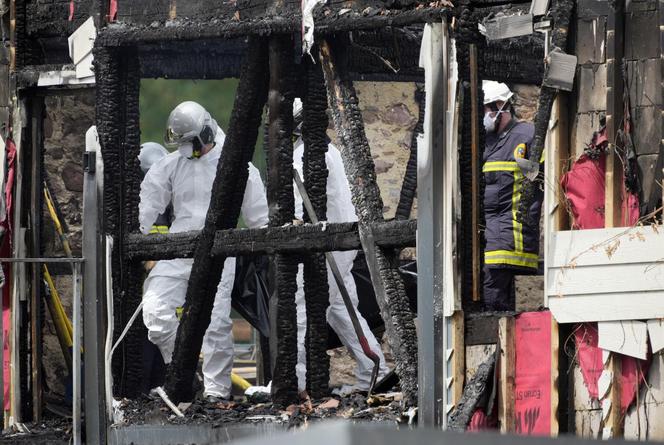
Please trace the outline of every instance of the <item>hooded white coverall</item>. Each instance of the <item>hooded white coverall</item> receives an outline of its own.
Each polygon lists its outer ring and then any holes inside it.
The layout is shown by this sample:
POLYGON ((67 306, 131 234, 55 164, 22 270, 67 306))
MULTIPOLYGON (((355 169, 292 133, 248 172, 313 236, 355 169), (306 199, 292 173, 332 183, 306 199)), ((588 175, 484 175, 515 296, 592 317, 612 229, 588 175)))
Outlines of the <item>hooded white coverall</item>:
MULTIPOLYGON (((154 164, 145 177, 141 185, 139 212, 140 231, 147 234, 156 218, 172 201, 174 218, 169 231, 175 233, 202 229, 210 202, 212 186, 225 136, 219 128, 215 141, 215 147, 209 152, 197 159, 189 159, 175 151, 154 164)), ((148 331, 148 338, 159 347, 166 364, 171 361, 179 321, 175 309, 184 305, 188 282, 194 259, 175 259, 158 261, 144 283, 143 308, 143 318, 148 331)), ((231 373, 234 354, 230 314, 232 289, 234 280, 235 258, 227 258, 224 264, 223 273, 218 287, 210 324, 206 332, 202 346, 205 395, 229 398, 231 386, 231 373)), ((268 210, 265 192, 259 171, 249 163, 249 175, 241 211, 245 224, 251 228, 267 225, 268 220, 268 210)))
MULTIPOLYGON (((353 328, 352 323, 333 275, 328 264, 329 301, 330 305, 327 311, 327 321, 358 364, 355 371, 356 379, 355 387, 348 389, 368 390, 373 369, 373 362, 365 356, 353 328)), ((326 164, 328 169, 327 192, 327 221, 331 223, 346 222, 354 222, 358 220, 351 199, 350 187, 345 172, 340 152, 334 145, 330 143, 326 155, 326 164)), ((306 389, 306 355, 304 342, 306 333, 306 312, 304 294, 303 266, 300 264, 297 277, 298 288, 296 294, 298 337, 298 363, 296 368, 299 391, 306 389)), ((333 255, 337 263, 347 289, 356 310, 359 304, 356 285, 351 272, 357 251, 335 251, 333 255)), ((358 318, 370 347, 380 358, 381 364, 379 376, 383 376, 389 372, 380 346, 364 318, 358 311, 358 318)), ((300 138, 294 148, 294 166, 302 178, 304 145, 300 138)), ((295 216, 302 220, 303 212, 302 198, 295 184, 295 216)))

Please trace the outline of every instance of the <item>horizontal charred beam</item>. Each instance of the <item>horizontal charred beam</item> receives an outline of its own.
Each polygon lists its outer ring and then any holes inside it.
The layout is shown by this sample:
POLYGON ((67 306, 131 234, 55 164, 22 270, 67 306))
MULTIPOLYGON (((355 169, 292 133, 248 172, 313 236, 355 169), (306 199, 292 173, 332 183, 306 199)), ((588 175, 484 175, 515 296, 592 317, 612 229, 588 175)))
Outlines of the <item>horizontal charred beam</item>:
MULTIPOLYGON (((290 34, 301 31, 301 15, 277 16, 268 18, 236 21, 232 17, 205 21, 184 21, 165 26, 161 23, 159 26, 143 25, 112 24, 100 31, 95 43, 99 46, 124 46, 171 41, 243 37, 249 35, 257 35, 264 36, 278 34, 290 34)), ((348 31, 383 29, 387 26, 401 27, 419 23, 438 21, 452 12, 448 8, 438 7, 424 7, 419 9, 405 10, 397 10, 383 9, 376 15, 375 11, 349 12, 341 15, 333 13, 329 15, 317 14, 315 32, 320 35, 325 35, 348 31)))
MULTIPOLYGON (((233 256, 249 254, 262 254, 316 252, 357 250, 361 248, 357 223, 334 223, 326 224, 321 223, 296 226, 273 227, 267 228, 221 230, 216 233, 212 252, 214 256, 233 256)), ((127 257, 134 260, 159 260, 179 258, 191 258, 199 238, 199 231, 163 235, 157 234, 150 235, 134 234, 128 235, 125 241, 124 252, 127 257)), ((415 246, 417 220, 381 222, 374 226, 374 235, 377 245, 385 248, 408 247, 415 246)))

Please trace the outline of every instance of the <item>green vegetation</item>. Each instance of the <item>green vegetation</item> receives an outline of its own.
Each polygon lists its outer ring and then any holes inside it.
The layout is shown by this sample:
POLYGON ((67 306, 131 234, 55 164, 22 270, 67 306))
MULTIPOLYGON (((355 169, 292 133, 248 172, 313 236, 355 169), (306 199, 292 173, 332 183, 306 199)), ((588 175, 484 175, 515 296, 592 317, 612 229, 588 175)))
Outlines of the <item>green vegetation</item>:
MULTIPOLYGON (((180 80, 158 79, 143 79, 141 83, 140 103, 141 129, 141 142, 157 142, 163 145, 164 136, 166 123, 171 110, 183 101, 192 100, 198 102, 208 110, 224 131, 227 129, 235 95, 235 91, 238 83, 238 79, 210 80, 180 80)), ((254 164, 263 174, 265 166, 265 157, 262 150, 262 131, 260 131, 254 159, 254 164)))

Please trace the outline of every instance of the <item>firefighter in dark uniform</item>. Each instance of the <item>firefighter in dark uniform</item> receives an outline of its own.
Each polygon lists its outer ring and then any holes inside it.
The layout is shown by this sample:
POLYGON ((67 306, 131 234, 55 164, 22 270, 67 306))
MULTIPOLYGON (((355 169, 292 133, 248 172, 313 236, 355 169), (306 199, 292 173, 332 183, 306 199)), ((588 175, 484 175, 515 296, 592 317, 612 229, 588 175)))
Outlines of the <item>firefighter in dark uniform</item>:
POLYGON ((484 303, 487 310, 498 311, 515 311, 515 296, 514 279, 515 275, 527 275, 536 273, 538 267, 539 247, 539 224, 543 195, 541 191, 529 209, 529 217, 523 218, 518 212, 525 172, 523 168, 534 136, 534 127, 532 123, 518 121, 515 116, 511 102, 513 94, 505 84, 492 81, 483 81, 486 140, 483 163, 483 172, 485 179, 484 209, 486 226, 485 230, 484 303))

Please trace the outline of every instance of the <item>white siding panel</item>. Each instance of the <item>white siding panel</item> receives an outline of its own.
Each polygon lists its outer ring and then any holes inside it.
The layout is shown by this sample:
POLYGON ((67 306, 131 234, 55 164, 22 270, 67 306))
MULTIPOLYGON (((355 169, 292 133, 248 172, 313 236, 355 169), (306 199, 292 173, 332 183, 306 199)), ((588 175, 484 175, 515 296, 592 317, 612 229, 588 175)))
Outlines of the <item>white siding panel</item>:
POLYGON ((551 236, 550 247, 547 266, 556 268, 574 266, 606 265, 610 264, 614 265, 636 263, 653 263, 660 262, 664 267, 664 227, 642 226, 644 227, 583 230, 554 232, 551 236))
POLYGON ((563 269, 549 268, 549 279, 547 292, 549 296, 564 296, 572 294, 595 294, 600 293, 656 291, 664 289, 664 264, 642 263, 622 264, 611 264, 563 269))
POLYGON ((610 294, 578 295, 571 295, 564 297, 549 296, 549 308, 558 323, 569 323, 599 321, 628 320, 639 320, 653 318, 664 318, 664 290, 655 292, 637 292, 629 294, 616 293, 610 294))

